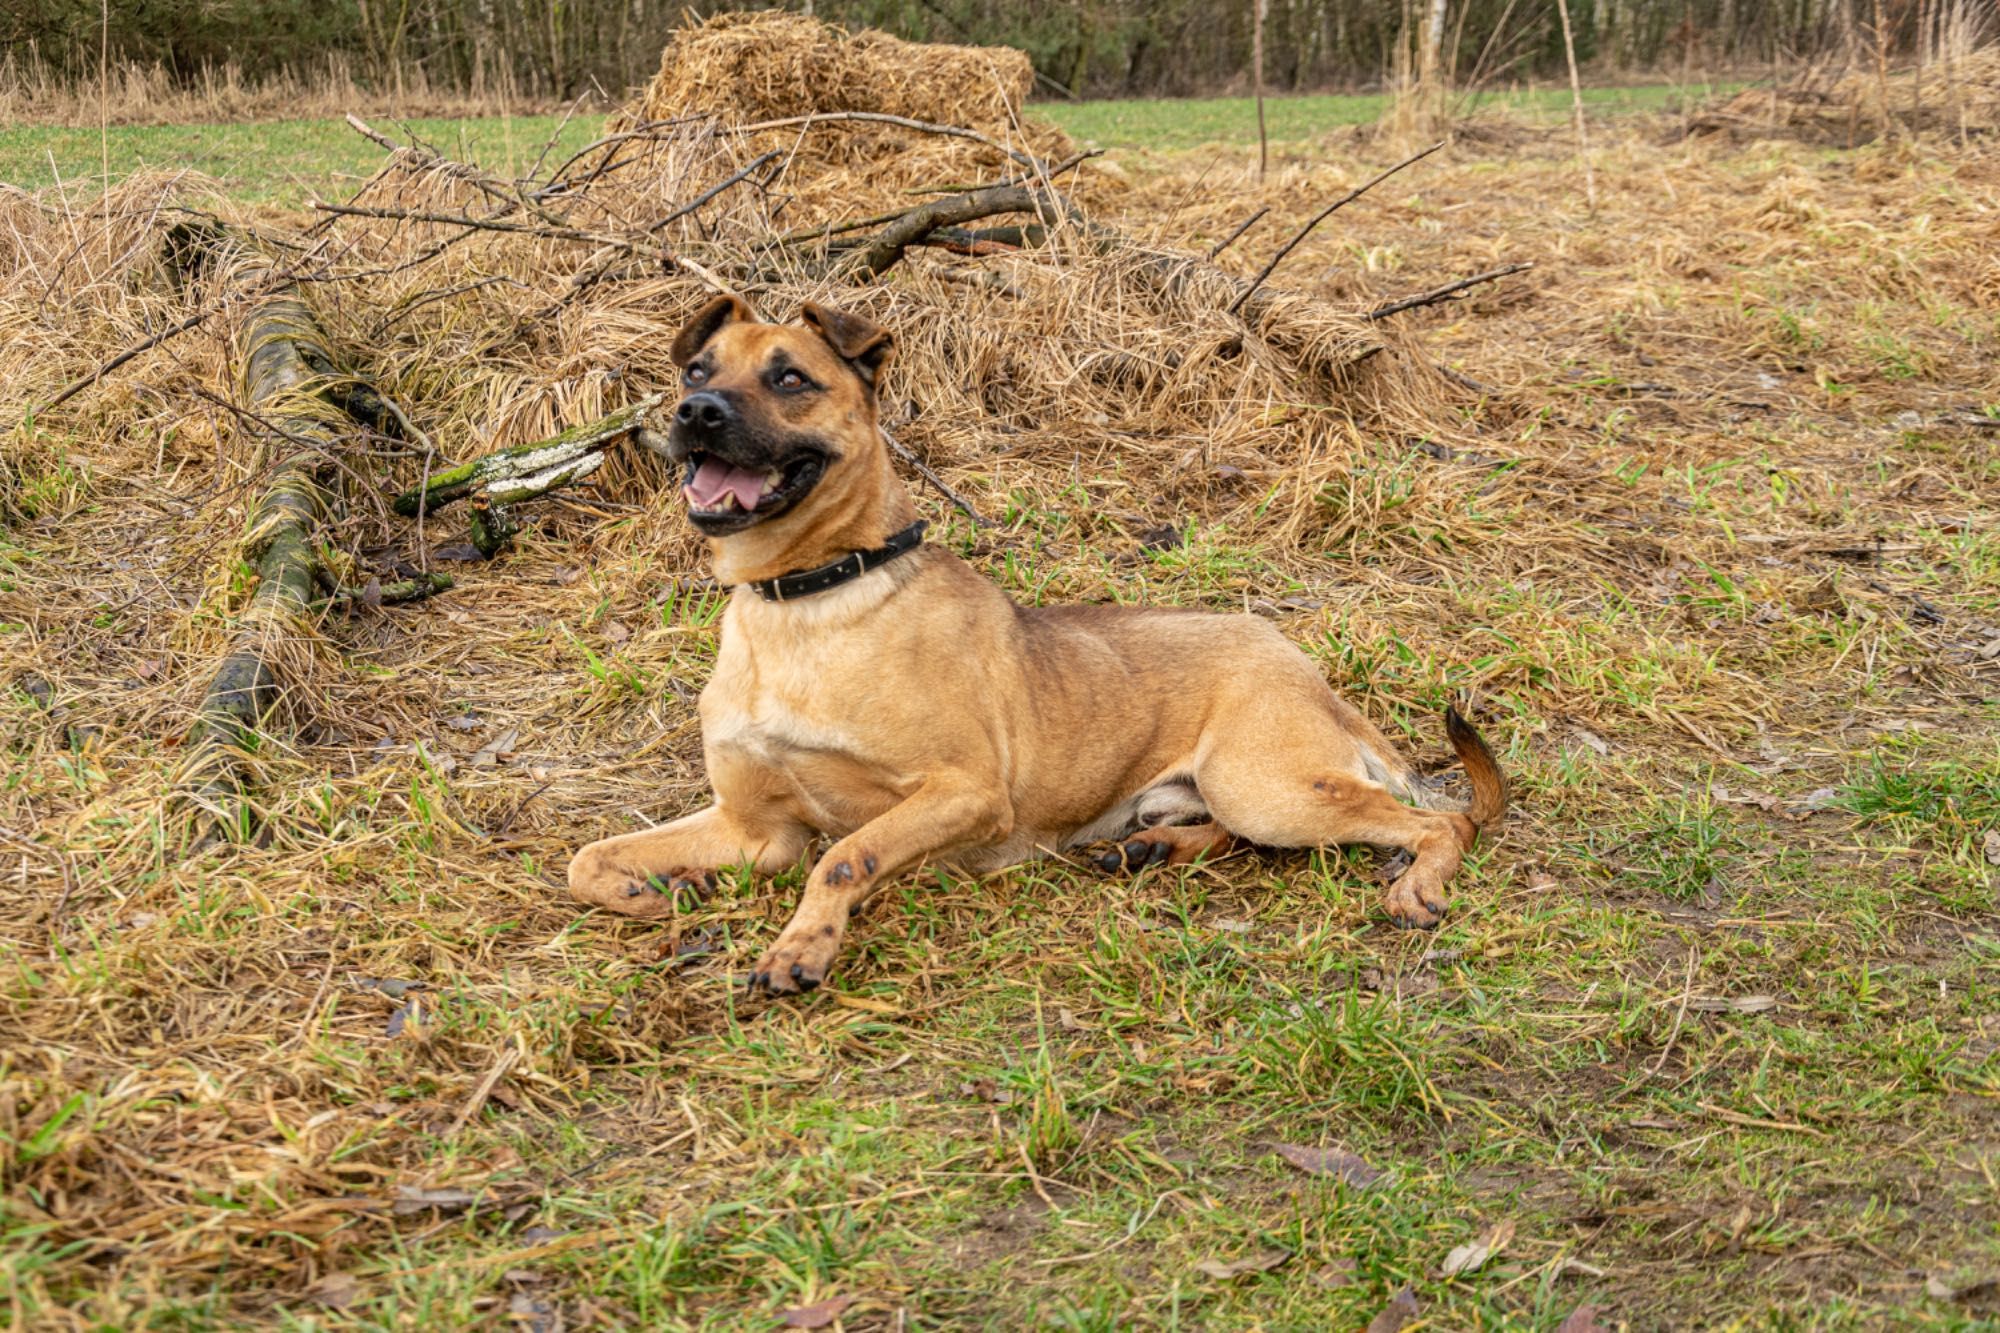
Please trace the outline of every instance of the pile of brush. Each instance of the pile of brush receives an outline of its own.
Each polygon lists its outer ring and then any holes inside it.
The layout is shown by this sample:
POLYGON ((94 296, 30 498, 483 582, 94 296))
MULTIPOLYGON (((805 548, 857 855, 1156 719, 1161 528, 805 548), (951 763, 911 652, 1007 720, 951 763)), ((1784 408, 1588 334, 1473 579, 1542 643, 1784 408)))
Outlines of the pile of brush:
POLYGON ((1894 71, 1883 68, 1810 69, 1789 83, 1741 91, 1696 114, 1685 127, 1690 136, 1724 136, 1738 140, 1779 138, 1832 147, 1853 147, 1892 135, 1941 134, 1962 138, 1990 135, 2000 130, 2000 47, 1946 55, 1894 71))
MULTIPOLYGON (((717 293, 734 292, 779 321, 810 300, 858 310, 896 333, 900 353, 883 395, 884 424, 906 460, 979 524, 1006 507, 1009 468, 1055 459, 1098 479, 1141 470, 1156 493, 1222 497, 1278 541, 1309 540, 1320 478, 1350 452, 1356 429, 1431 436, 1448 422, 1444 381, 1380 320, 1289 289, 1270 271, 1248 279, 1115 215, 1121 184, 1056 132, 1021 114, 1031 73, 1019 52, 915 46, 783 14, 714 19, 675 40, 652 87, 585 150, 513 178, 354 126, 386 149, 382 168, 347 200, 315 202, 311 219, 223 218, 190 208, 177 181, 131 181, 105 197, 80 249, 25 196, 0 202, 19 225, 0 228, 0 260, 18 273, 0 368, 42 406, 36 425, 136 442, 132 471, 214 470, 203 530, 248 529, 234 549, 208 549, 213 574, 177 632, 190 664, 179 685, 201 756, 236 756, 274 706, 310 715, 323 690, 301 688, 329 656, 313 648, 326 610, 433 594, 465 528, 482 555, 498 551, 526 515, 572 525, 651 504, 671 487, 647 450, 627 447, 678 380, 667 349, 687 314, 717 293), (1305 481, 1274 493, 1257 478, 1288 475, 1305 481)), ((699 550, 677 524, 650 533, 679 576, 699 578, 699 550)), ((235 790, 208 762, 194 788, 210 796, 235 790)))

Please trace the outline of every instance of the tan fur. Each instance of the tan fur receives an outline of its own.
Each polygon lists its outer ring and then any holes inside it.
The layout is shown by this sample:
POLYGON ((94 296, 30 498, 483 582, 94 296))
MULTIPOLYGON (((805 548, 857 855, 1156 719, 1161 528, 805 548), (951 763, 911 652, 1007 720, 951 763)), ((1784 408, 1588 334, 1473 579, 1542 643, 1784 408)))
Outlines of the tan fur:
MULTIPOLYGON (((1435 925, 1445 910, 1444 887, 1477 834, 1468 812, 1421 808, 1422 786, 1383 734, 1331 690, 1312 663, 1272 626, 1253 617, 1110 607, 1021 608, 956 556, 929 545, 826 593, 774 604, 739 586, 726 609, 716 669, 699 702, 713 807, 663 827, 588 844, 572 860, 568 882, 579 901, 646 918, 671 914, 671 888, 710 869, 747 862, 767 872, 793 864, 816 835, 836 840, 813 865, 798 912, 752 972, 752 984, 776 992, 813 988, 829 974, 850 914, 891 878, 929 862, 980 872, 1104 839, 1123 840, 1111 864, 1180 863, 1223 851, 1234 838, 1280 848, 1363 842, 1405 849, 1414 861, 1386 893, 1389 913, 1403 924, 1435 925)), ((887 355, 886 334, 849 361, 862 320, 814 310, 806 326, 761 324, 720 302, 697 317, 674 351, 683 364, 699 352, 711 378, 783 428, 816 432, 840 450, 818 485, 787 513, 711 543, 718 579, 731 584, 809 568, 876 545, 916 517, 876 428, 873 376, 887 355), (810 369, 825 391, 778 402, 759 385, 763 368, 779 353, 810 369)), ((1447 730, 1473 781, 1478 822, 1497 819, 1506 802, 1499 770, 1473 730, 1453 714, 1447 730)))

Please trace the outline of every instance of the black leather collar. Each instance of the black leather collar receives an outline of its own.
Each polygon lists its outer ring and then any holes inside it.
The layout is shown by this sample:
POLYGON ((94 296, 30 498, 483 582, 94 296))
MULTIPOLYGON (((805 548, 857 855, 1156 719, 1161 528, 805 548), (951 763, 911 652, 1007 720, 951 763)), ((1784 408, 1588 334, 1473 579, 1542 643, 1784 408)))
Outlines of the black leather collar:
POLYGON ((886 539, 882 547, 851 553, 841 559, 813 569, 788 573, 770 579, 754 581, 748 583, 764 600, 772 602, 789 601, 829 590, 848 582, 915 549, 921 544, 927 521, 921 519, 886 539))

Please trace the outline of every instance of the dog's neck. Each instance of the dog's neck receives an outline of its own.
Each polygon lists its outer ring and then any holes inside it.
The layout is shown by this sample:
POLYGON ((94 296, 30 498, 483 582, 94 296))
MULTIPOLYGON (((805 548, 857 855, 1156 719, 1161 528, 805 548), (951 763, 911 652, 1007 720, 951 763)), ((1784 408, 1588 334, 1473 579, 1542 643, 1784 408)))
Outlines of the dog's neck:
POLYGON ((832 563, 852 553, 880 548, 891 535, 905 529, 918 518, 915 504, 882 451, 870 470, 852 478, 843 497, 810 495, 797 512, 729 536, 709 540, 712 565, 718 583, 734 585, 770 579, 832 563))

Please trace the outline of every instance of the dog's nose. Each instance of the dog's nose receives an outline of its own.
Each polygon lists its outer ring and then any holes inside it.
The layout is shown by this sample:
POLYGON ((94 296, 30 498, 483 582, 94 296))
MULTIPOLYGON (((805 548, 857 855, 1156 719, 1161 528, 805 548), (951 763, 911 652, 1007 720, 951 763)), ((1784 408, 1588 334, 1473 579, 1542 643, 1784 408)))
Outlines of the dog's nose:
POLYGON ((681 426, 706 432, 718 430, 731 420, 733 412, 727 400, 717 393, 705 391, 690 394, 679 403, 675 412, 676 423, 681 426))

